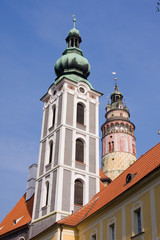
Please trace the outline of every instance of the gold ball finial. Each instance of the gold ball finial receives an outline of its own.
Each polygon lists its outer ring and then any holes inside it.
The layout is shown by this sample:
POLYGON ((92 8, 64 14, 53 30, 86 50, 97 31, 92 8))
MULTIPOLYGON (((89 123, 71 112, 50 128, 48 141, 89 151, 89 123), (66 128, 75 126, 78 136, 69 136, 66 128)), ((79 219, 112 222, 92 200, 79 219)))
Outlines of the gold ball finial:
MULTIPOLYGON (((115 85, 114 89, 117 90, 118 90, 117 82, 117 78, 115 76, 114 81, 115 79, 115 85)), ((116 75, 116 72, 112 72, 113 75, 116 75)))

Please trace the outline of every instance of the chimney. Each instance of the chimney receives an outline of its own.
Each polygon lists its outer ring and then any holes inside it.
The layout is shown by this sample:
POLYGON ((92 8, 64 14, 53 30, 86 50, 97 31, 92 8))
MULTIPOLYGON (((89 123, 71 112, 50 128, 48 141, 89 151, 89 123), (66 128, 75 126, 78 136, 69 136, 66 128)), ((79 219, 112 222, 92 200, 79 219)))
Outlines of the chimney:
POLYGON ((35 184, 37 173, 37 164, 32 164, 29 168, 28 178, 27 185, 26 200, 26 201, 30 199, 34 193, 35 191, 35 184))

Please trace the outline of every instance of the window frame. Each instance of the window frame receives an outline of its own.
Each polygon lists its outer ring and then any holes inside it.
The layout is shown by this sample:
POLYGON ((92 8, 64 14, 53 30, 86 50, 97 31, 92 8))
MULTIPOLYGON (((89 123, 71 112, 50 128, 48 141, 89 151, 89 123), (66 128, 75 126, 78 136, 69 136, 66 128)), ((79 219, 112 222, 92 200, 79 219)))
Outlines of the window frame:
POLYGON ((141 201, 137 201, 133 206, 132 211, 132 237, 133 237, 140 234, 144 232, 143 227, 143 208, 142 203, 141 201), (140 221, 141 225, 139 230, 138 222, 139 220, 138 221, 138 217, 137 213, 139 213, 140 221))
POLYGON ((74 184, 74 205, 76 205, 83 206, 84 202, 84 184, 83 180, 78 178, 79 179, 75 179, 74 184), (76 186, 76 182, 77 184, 78 182, 82 184, 81 186, 76 186), (83 194, 80 196, 76 194, 81 194, 79 193, 83 194))
POLYGON ((109 232, 110 238, 110 240, 115 240, 115 223, 114 223, 110 225, 109 226, 109 231, 110 233, 109 232))
POLYGON ((55 127, 56 115, 56 105, 54 104, 52 108, 52 127, 55 127))
POLYGON ((97 238, 96 232, 95 234, 92 234, 91 239, 92 240, 96 240, 97 238))
POLYGON ((76 139, 75 154, 75 161, 79 162, 80 163, 84 164, 84 160, 85 156, 84 158, 85 155, 84 150, 85 148, 84 147, 85 143, 84 145, 84 140, 82 138, 78 138, 76 139), (83 145, 80 145, 80 141, 82 144, 83 145), (80 155, 79 153, 80 151, 80 155))
POLYGON ((47 207, 49 202, 49 194, 50 186, 48 185, 50 185, 49 181, 46 181, 45 184, 45 198, 44 207, 47 207))
POLYGON ((77 102, 77 108, 76 117, 76 121, 78 124, 85 125, 85 105, 81 102, 77 102))
POLYGON ((49 159, 48 164, 51 164, 52 163, 53 151, 53 143, 52 139, 49 143, 49 159))
POLYGON ((116 240, 116 219, 114 215, 113 217, 112 217, 108 220, 107 229, 107 239, 114 240, 116 240), (113 230, 114 228, 114 238, 112 238, 113 230))
POLYGON ((96 240, 97 239, 97 228, 93 228, 91 231, 90 236, 90 240, 95 240, 94 239, 96 240), (96 238, 93 239, 93 237, 96 237, 96 238))

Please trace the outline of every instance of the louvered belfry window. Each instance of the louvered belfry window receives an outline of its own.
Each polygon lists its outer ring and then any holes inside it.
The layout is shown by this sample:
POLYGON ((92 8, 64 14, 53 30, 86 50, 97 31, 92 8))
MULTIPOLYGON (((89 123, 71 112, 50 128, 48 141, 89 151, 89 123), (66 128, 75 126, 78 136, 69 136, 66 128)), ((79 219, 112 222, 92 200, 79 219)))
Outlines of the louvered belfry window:
POLYGON ((74 204, 83 205, 83 183, 79 180, 78 179, 75 181, 75 185, 74 198, 74 204))
POLYGON ((78 139, 76 141, 76 159, 75 160, 83 163, 84 161, 84 144, 82 140, 78 139))
POLYGON ((51 140, 50 144, 50 148, 49 159, 49 165, 52 161, 52 157, 53 147, 53 142, 51 140))
POLYGON ((53 113, 52 126, 56 125, 55 124, 55 119, 56 111, 56 107, 54 105, 53 109, 53 113))
POLYGON ((49 182, 46 182, 46 207, 48 205, 48 201, 49 193, 49 182))
POLYGON ((78 103, 77 106, 77 122, 81 124, 84 124, 84 106, 80 103, 78 103))

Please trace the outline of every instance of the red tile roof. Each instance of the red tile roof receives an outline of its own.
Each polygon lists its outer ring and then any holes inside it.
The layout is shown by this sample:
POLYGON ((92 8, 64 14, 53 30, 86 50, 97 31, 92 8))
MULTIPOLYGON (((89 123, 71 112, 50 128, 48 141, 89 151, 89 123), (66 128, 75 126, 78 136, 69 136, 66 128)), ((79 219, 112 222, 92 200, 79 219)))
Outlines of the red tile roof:
POLYGON ((100 186, 100 191, 105 187, 101 180, 99 180, 100 186))
POLYGON ((24 201, 26 200, 26 192, 21 199, 18 202, 13 209, 12 209, 1 223, 0 226, 0 236, 13 230, 15 230, 21 227, 22 227, 30 222, 32 217, 32 213, 34 196, 32 196, 28 201, 24 201), (19 220, 17 219, 21 219, 15 224, 14 225, 14 221, 19 220))
POLYGON ((90 202, 76 212, 71 215, 70 216, 59 221, 58 222, 59 224, 63 224, 67 225, 74 226, 78 224, 85 219, 103 207, 127 190, 137 183, 146 176, 154 170, 159 167, 160 167, 160 143, 157 144, 157 145, 152 148, 146 153, 142 156, 133 164, 120 175, 112 182, 93 197, 90 202), (129 174, 136 174, 132 180, 132 181, 127 184, 126 183, 126 176, 129 174))
POLYGON ((107 177, 101 169, 99 167, 99 174, 100 178, 106 178, 107 177))
POLYGON ((102 181, 101 180, 102 178, 106 177, 106 176, 100 168, 99 169, 99 173, 100 179, 99 178, 100 190, 101 190, 105 187, 102 181))

